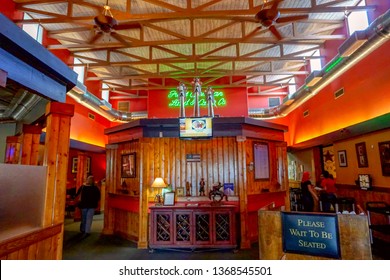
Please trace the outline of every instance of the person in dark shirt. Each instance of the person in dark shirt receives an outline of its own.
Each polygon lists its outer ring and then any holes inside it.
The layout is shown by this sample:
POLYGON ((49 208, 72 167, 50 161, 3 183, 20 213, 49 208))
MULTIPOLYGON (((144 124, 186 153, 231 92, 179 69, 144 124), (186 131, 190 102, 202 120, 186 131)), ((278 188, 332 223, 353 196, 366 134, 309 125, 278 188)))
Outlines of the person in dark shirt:
POLYGON ((306 171, 306 172, 303 173, 301 183, 301 200, 303 208, 302 210, 308 212, 312 212, 314 208, 314 200, 310 190, 313 186, 310 180, 310 173, 306 171))
POLYGON ((98 187, 94 183, 94 176, 89 176, 86 181, 86 183, 79 188, 77 192, 76 197, 80 195, 80 201, 78 206, 81 210, 81 219, 80 230, 84 237, 86 237, 90 235, 93 218, 95 210, 98 206, 100 199, 100 191, 98 187))

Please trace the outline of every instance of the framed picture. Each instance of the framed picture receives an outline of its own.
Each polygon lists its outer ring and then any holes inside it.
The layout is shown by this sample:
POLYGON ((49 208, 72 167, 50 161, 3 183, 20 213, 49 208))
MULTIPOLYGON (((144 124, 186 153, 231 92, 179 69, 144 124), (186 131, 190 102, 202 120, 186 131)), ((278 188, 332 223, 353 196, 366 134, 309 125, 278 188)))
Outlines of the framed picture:
POLYGON ((175 192, 166 192, 165 194, 164 192, 164 196, 163 205, 166 206, 171 206, 175 204, 175 192))
POLYGON ((136 176, 136 153, 128 153, 130 154, 125 154, 121 156, 121 177, 124 178, 135 178, 136 176))
POLYGON ((382 142, 378 143, 380 156, 380 160, 382 171, 382 175, 385 176, 390 176, 390 141, 385 141, 387 142, 382 142))
POLYGON ((365 142, 362 142, 355 144, 357 157, 358 167, 361 168, 368 167, 368 161, 366 149, 366 145, 365 142))
POLYGON ((347 167, 347 161, 346 150, 342 150, 338 151, 338 156, 339 166, 342 167, 347 167))
MULTIPOLYGON (((78 157, 74 157, 73 159, 72 157, 72 173, 77 173, 78 169, 78 157)), ((87 173, 90 173, 91 171, 91 158, 89 157, 87 157, 87 173)))
POLYGON ((176 193, 178 197, 180 197, 184 196, 184 187, 177 187, 176 189, 176 193))
POLYGON ((265 180, 269 179, 270 174, 269 167, 269 155, 268 144, 266 143, 254 143, 253 147, 254 155, 254 179, 257 180, 265 180))
POLYGON ((358 176, 358 180, 359 186, 360 188, 366 190, 371 188, 371 178, 369 174, 359 174, 358 176))

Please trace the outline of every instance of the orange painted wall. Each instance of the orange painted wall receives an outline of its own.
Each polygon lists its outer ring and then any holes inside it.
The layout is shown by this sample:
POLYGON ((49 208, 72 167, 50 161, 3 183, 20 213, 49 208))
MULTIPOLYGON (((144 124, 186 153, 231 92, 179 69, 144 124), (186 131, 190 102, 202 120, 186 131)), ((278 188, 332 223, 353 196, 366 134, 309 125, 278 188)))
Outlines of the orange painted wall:
POLYGON ((290 113, 288 117, 279 121, 289 123, 289 133, 286 134, 289 146, 295 144, 347 127, 384 114, 389 113, 390 103, 389 93, 390 83, 389 75, 390 71, 390 58, 388 51, 390 48, 390 42, 387 42, 369 56, 353 67, 345 74, 341 76, 304 104, 304 105, 290 113), (344 95, 338 99, 334 99, 334 92, 341 88, 344 88, 344 95), (303 118, 303 112, 309 109, 309 116, 303 118))
POLYGON ((378 143, 381 142, 390 141, 390 129, 386 130, 380 131, 359 137, 338 142, 334 144, 334 150, 337 155, 337 151, 344 150, 346 151, 347 159, 347 167, 339 167, 338 157, 335 156, 336 163, 335 161, 337 176, 337 183, 340 184, 355 185, 355 181, 358 177, 358 174, 370 174, 373 179, 373 186, 390 188, 390 176, 382 176, 382 169, 381 167, 378 143), (356 151, 355 144, 360 142, 365 142, 368 162, 368 167, 359 169, 356 151))

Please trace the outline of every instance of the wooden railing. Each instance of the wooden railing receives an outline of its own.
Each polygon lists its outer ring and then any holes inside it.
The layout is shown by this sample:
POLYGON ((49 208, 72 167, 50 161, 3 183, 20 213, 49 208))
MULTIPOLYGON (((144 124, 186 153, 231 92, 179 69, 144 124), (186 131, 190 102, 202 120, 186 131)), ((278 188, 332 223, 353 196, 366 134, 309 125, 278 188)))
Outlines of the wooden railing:
POLYGON ((58 224, 44 228, 12 238, 0 242, 0 260, 54 260, 58 259, 58 252, 62 252, 62 244, 58 244, 59 237, 63 231, 63 224, 58 224))

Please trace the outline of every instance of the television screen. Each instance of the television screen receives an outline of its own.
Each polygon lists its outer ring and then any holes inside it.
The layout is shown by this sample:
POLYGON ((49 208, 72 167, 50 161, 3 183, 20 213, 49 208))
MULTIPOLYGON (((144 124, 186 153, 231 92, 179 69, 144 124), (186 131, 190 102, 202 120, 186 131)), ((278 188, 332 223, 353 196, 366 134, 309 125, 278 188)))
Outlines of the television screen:
POLYGON ((210 117, 191 117, 187 118, 180 118, 179 121, 179 129, 180 127, 179 136, 181 138, 189 138, 187 139, 196 138, 208 138, 212 137, 212 118, 210 117))

